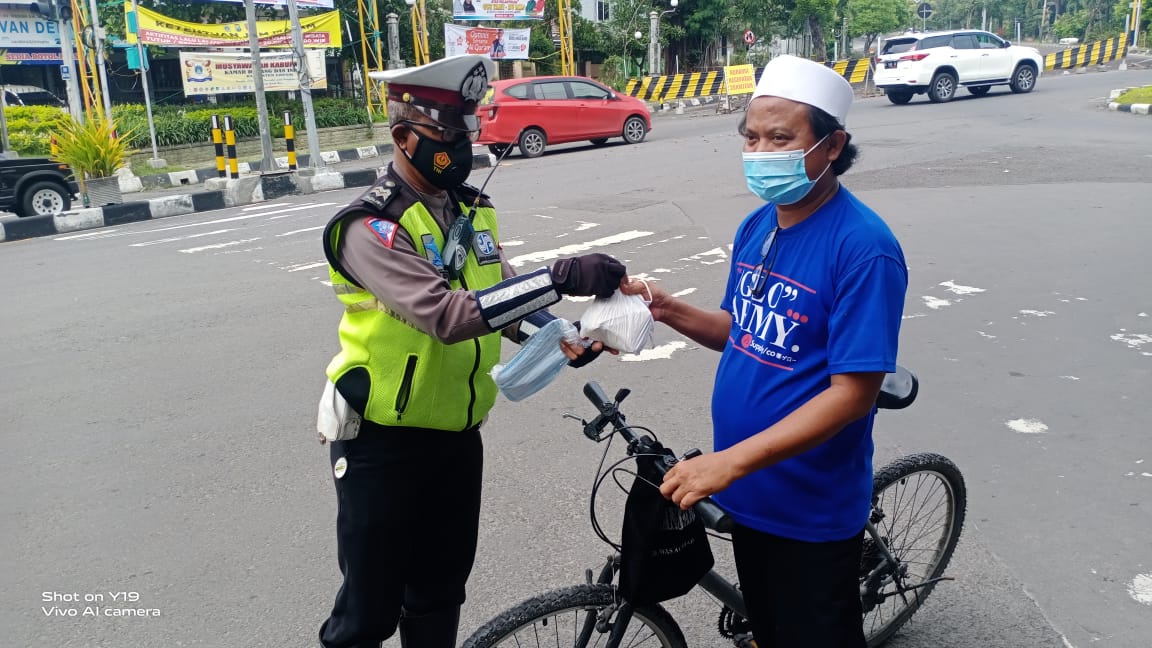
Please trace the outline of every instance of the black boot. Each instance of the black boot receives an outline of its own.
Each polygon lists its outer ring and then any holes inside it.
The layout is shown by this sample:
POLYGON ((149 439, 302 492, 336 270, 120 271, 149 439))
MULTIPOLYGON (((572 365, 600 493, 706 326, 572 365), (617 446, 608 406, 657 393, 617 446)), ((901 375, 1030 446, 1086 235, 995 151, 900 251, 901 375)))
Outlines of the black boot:
POLYGON ((410 615, 407 611, 403 611, 399 624, 399 631, 402 648, 455 648, 459 619, 460 607, 455 607, 450 609, 417 616, 410 615))

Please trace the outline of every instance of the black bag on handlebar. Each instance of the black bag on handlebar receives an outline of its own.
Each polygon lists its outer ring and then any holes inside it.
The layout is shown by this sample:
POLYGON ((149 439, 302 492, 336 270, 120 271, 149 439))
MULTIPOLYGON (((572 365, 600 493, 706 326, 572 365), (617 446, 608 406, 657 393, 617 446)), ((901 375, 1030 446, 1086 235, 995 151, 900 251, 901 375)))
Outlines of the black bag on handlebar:
POLYGON ((635 606, 647 605, 682 596, 691 590, 712 567, 714 561, 703 523, 693 510, 682 510, 660 493, 658 486, 662 480, 662 474, 655 466, 656 457, 641 456, 637 458, 637 473, 626 502, 621 545, 620 592, 624 599, 635 606))

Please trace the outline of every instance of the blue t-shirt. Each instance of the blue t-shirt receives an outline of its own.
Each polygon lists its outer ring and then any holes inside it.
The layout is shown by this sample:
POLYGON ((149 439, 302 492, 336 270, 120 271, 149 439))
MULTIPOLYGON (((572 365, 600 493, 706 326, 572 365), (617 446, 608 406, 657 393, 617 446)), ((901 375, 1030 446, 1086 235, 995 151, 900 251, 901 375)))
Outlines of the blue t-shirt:
MULTIPOLYGON (((762 275, 763 246, 770 231, 778 225, 775 205, 770 203, 749 215, 736 233, 732 265, 722 308, 732 314, 731 333, 719 364, 712 401, 715 451, 725 450, 773 425, 830 386, 833 373, 894 371, 908 273, 901 248, 886 223, 842 186, 836 195, 805 220, 792 227, 778 230, 766 266, 772 266, 760 297, 753 295, 757 275, 762 275)), ((872 484, 873 411, 816 448, 737 480, 714 498, 740 524, 772 534, 803 541, 820 542, 846 539, 862 531, 869 513, 872 484)))

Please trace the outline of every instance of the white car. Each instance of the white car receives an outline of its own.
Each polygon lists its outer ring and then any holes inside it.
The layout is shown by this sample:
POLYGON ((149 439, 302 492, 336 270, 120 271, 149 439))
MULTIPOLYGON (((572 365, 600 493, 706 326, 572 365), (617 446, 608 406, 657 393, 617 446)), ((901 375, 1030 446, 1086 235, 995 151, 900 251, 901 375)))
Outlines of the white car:
POLYGON ((956 30, 936 32, 909 33, 887 39, 875 61, 875 82, 893 104, 906 104, 917 94, 926 93, 932 102, 949 102, 960 87, 965 87, 971 94, 979 96, 987 93, 994 85, 1008 85, 1014 93, 1027 93, 1034 88, 1044 66, 1043 56, 1034 48, 1014 45, 988 32, 977 30, 956 30))

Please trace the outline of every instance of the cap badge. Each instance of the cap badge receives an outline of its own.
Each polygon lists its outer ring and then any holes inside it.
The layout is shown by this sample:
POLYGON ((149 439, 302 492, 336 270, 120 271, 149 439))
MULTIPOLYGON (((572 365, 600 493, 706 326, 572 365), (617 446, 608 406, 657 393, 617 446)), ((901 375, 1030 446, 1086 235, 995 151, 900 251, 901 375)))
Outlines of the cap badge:
POLYGON ((477 63, 466 77, 461 86, 460 93, 466 102, 479 102, 483 97, 488 87, 488 76, 485 66, 481 63, 477 63))

